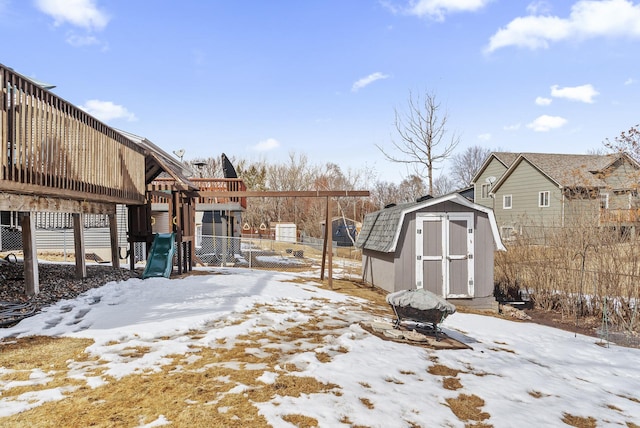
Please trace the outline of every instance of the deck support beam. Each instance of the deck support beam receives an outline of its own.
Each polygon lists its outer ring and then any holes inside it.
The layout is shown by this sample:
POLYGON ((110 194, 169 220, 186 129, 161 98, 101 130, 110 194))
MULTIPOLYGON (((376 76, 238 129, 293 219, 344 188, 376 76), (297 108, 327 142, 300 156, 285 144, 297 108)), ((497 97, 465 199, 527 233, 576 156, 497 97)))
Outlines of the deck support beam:
POLYGON ((74 237, 75 259, 75 264, 76 270, 75 275, 76 279, 83 279, 87 277, 85 254, 84 225, 84 215, 80 213, 74 213, 73 216, 74 237))
POLYGON ((35 233, 35 222, 34 217, 31 212, 21 213, 21 220, 23 247, 24 268, 25 288, 25 294, 30 297, 39 293, 39 276, 37 256, 36 238, 35 233))
POLYGON ((108 219, 110 231, 110 241, 111 257, 112 267, 116 269, 120 269, 119 254, 118 232, 117 223, 117 218, 115 214, 108 214, 108 219))

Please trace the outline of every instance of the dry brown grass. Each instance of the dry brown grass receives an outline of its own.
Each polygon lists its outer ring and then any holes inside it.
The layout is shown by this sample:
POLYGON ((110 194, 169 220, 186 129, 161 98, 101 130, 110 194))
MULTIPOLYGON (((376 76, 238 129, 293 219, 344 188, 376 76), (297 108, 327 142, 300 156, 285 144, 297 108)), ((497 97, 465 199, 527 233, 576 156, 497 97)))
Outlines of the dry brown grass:
POLYGON ((545 394, 538 391, 535 391, 531 390, 533 391, 528 391, 529 395, 535 398, 540 398, 549 396, 547 395, 549 394, 545 394))
POLYGON ((453 369, 441 364, 435 364, 428 368, 427 372, 433 375, 455 377, 462 372, 461 370, 453 369))
MULTIPOLYGON (((173 362, 163 367, 161 372, 131 375, 116 379, 104 377, 105 363, 86 355, 85 350, 94 341, 67 338, 33 337, 11 340, 0 345, 0 363, 7 371, 0 381, 27 380, 32 370, 38 369, 51 375, 43 385, 20 386, 3 391, 3 397, 16 397, 22 392, 71 387, 63 400, 47 403, 1 420, 3 426, 27 427, 94 426, 98 427, 133 426, 152 422, 162 415, 177 426, 208 427, 269 426, 253 403, 266 402, 277 396, 298 397, 302 394, 323 393, 341 394, 338 385, 321 383, 316 378, 292 375, 300 369, 286 362, 292 351, 282 351, 277 345, 283 343, 290 345, 296 342, 321 344, 327 331, 335 330, 336 326, 324 326, 315 318, 305 325, 282 331, 267 331, 236 337, 233 347, 225 347, 225 339, 216 340, 215 348, 202 347, 186 354, 173 356, 173 362), (84 381, 69 379, 70 367, 75 362, 84 362, 86 374, 102 376, 108 383, 96 388, 89 388, 84 381), (267 370, 278 374, 274 383, 264 383, 257 379, 267 370), (248 369, 249 364, 258 364, 260 369, 248 369), (196 359, 188 359, 190 355, 200 357, 196 359)), ((120 355, 130 360, 141 358, 151 349, 143 345, 123 349, 120 355)), ((302 415, 287 415, 301 426, 317 426, 317 421, 302 415)), ((326 362, 332 359, 330 352, 348 352, 339 346, 335 351, 319 354, 326 362)), ((204 337, 204 331, 191 331, 186 335, 194 339, 204 337)), ((240 323, 251 314, 246 314, 228 323, 240 323)))
POLYGON ((446 401, 454 414, 462 421, 482 421, 491 417, 488 413, 480 411, 485 402, 479 397, 475 395, 460 394, 457 398, 447 398, 446 401))
MULTIPOLYGON (((93 426, 97 427, 134 426, 150 423, 162 415, 175 426, 206 427, 268 427, 268 422, 259 413, 255 403, 264 403, 278 396, 298 397, 314 393, 343 395, 339 385, 320 382, 316 378, 296 375, 303 369, 288 361, 293 353, 309 351, 322 346, 316 357, 321 363, 329 363, 338 353, 347 353, 348 349, 337 345, 332 348, 327 340, 350 324, 338 318, 312 317, 308 322, 286 329, 268 329, 234 338, 233 342, 223 338, 218 339, 209 346, 195 345, 187 354, 170 356, 173 360, 158 372, 130 375, 116 380, 105 375, 106 363, 85 353, 85 349, 92 344, 91 340, 66 338, 32 337, 12 340, 0 345, 0 366, 9 369, 0 376, 1 382, 27 380, 32 370, 38 369, 51 375, 44 385, 12 388, 2 392, 3 397, 16 397, 19 392, 69 387, 63 400, 47 403, 15 415, 0 419, 0 426, 31 427, 93 426), (102 377, 107 383, 91 389, 85 381, 69 379, 71 367, 82 362, 84 374, 102 377), (278 374, 273 383, 265 383, 259 379, 266 372, 278 374)), ((485 401, 474 395, 462 394, 446 400, 453 413, 468 426, 483 427, 490 414, 482 411, 485 401)), ((368 300, 365 308, 375 314, 393 315, 382 292, 347 281, 334 280, 336 291, 368 300)), ((434 364, 427 369, 429 374, 442 377, 443 387, 449 391, 463 388, 457 374, 473 372, 470 366, 466 371, 451 368, 439 363, 436 355, 430 354, 425 357, 434 364)), ((280 313, 285 311, 262 303, 243 314, 236 315, 225 322, 225 326, 239 324, 265 312, 280 313)), ((317 427, 319 422, 314 418, 296 413, 283 416, 283 420, 300 427, 317 427)), ((143 357, 151 348, 144 346, 126 347, 120 354, 132 360, 143 357)), ((194 340, 206 338, 207 329, 190 331, 185 335, 194 340)), ((370 399, 362 397, 360 401, 368 410, 376 407, 370 399)), ((567 414, 567 421, 589 423, 590 419, 581 420, 567 414)), ((389 383, 402 384, 402 380, 391 376, 386 379, 389 383)), ((353 425, 347 415, 336 415, 344 423, 353 425)), ((312 315, 312 311, 300 307, 298 312, 312 315)), ((543 394, 531 390, 532 397, 541 398, 543 394)), ((371 389, 371 384, 360 382, 362 388, 371 389)), ((403 375, 417 375, 411 371, 399 371, 403 375)), ((327 302, 323 299, 318 299, 319 305, 327 302)), ((636 402, 635 397, 623 397, 636 402)), ((408 421, 404 421, 410 426, 418 426, 408 421)))
POLYGON ((369 409, 374 409, 375 407, 374 405, 369 399, 365 398, 361 398, 359 399, 363 405, 369 409))
POLYGON ((459 379, 455 377, 447 377, 443 379, 443 387, 448 390, 457 390, 462 388, 463 387, 459 379))
POLYGON ((318 421, 314 418, 298 414, 289 414, 291 415, 286 415, 282 417, 283 420, 292 424, 299 428, 307 428, 318 427, 318 421))
POLYGON ((596 428, 597 426, 595 418, 591 417, 583 417, 572 415, 568 413, 564 413, 562 420, 565 424, 575 427, 580 428, 596 428))

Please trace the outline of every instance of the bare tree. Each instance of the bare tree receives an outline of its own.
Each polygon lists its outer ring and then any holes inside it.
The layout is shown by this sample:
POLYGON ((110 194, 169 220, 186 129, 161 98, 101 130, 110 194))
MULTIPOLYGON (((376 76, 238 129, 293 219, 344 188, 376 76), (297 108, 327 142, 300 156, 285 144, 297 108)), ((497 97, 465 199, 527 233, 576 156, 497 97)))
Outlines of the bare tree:
POLYGON ((398 186, 394 183, 383 181, 377 181, 374 185, 370 193, 370 199, 373 209, 382 209, 387 205, 392 203, 396 203, 400 202, 398 199, 398 186))
POLYGON ((439 196, 447 194, 453 192, 457 187, 456 183, 447 175, 439 175, 434 181, 434 187, 432 196, 439 196))
POLYGON ((624 131, 612 141, 606 139, 603 143, 605 147, 615 152, 625 152, 635 160, 640 162, 640 125, 636 125, 631 127, 628 131, 624 131))
POLYGON ((490 155, 493 150, 478 146, 472 146, 467 148, 464 152, 453 155, 451 159, 451 164, 450 168, 453 180, 458 187, 467 187, 484 162, 490 155))
POLYGON ((424 181, 420 176, 413 174, 406 178, 399 184, 398 189, 398 202, 411 202, 415 201, 419 198, 427 194, 427 190, 424 181))
POLYGON ((203 158, 197 158, 193 160, 185 160, 184 163, 190 166, 195 173, 196 177, 215 178, 220 178, 223 176, 222 171, 222 166, 220 158, 209 157, 205 159, 203 158))
POLYGON ((395 127, 400 137, 400 142, 393 142, 393 146, 399 154, 393 155, 380 146, 376 145, 388 160, 413 166, 415 173, 428 180, 429 193, 433 193, 433 173, 438 164, 449 158, 459 142, 459 138, 455 133, 449 136, 449 132, 447 128, 448 116, 447 112, 442 110, 441 104, 438 102, 435 94, 427 92, 423 98, 414 95, 410 91, 408 105, 408 111, 401 113, 395 110, 395 127))

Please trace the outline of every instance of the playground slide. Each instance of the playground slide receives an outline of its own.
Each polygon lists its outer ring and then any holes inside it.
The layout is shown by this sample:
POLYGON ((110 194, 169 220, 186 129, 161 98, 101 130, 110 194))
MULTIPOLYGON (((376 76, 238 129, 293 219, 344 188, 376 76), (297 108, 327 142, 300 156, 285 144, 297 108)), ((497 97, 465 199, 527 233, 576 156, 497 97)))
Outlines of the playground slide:
POLYGON ((173 265, 173 258, 175 250, 174 246, 175 234, 173 233, 160 233, 155 236, 150 253, 147 259, 147 263, 142 276, 143 279, 151 277, 158 277, 163 276, 168 278, 171 273, 173 265))

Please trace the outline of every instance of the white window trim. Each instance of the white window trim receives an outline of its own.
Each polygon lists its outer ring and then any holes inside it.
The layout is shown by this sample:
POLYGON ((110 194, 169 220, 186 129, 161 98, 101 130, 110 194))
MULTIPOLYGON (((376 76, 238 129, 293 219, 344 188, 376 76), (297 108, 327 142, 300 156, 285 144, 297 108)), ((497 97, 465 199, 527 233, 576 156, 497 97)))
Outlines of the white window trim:
POLYGON ((538 206, 542 208, 546 207, 550 207, 550 191, 541 191, 539 192, 538 201, 538 206), (542 204, 543 196, 544 194, 545 196, 546 204, 542 204))
POLYGON ((511 209, 513 205, 513 198, 511 194, 507 194, 509 195, 503 195, 503 209, 511 209), (509 204, 507 207, 506 201, 507 203, 507 198, 509 200, 509 204))
POLYGON ((605 206, 601 208, 605 209, 609 209, 609 194, 607 193, 601 193, 600 196, 600 203, 602 206, 602 202, 604 199, 605 206))
POLYGON ((515 227, 511 226, 502 226, 500 229, 500 234, 502 239, 506 241, 511 241, 515 239, 516 231, 515 232, 515 227))

